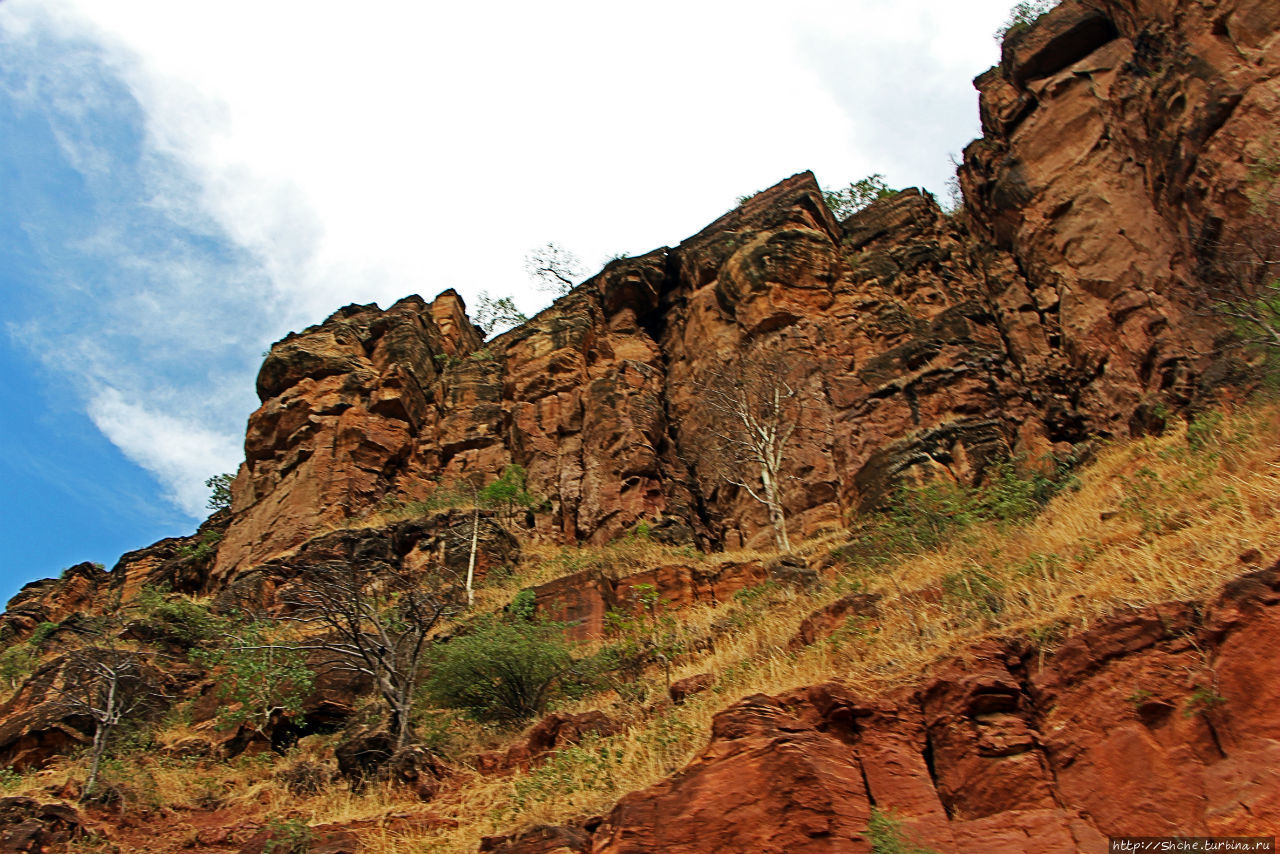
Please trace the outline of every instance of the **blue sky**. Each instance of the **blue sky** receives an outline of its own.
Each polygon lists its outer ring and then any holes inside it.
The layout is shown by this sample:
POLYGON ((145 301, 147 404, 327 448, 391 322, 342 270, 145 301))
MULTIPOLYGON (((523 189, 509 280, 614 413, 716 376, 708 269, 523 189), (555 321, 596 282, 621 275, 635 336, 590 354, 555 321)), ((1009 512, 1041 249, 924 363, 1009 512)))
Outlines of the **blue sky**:
POLYGON ((457 287, 464 295, 513 295, 527 311, 543 302, 522 271, 525 253, 552 240, 578 253, 589 268, 619 252, 639 253, 693 234, 744 195, 807 168, 832 187, 880 171, 894 187, 920 185, 942 193, 953 154, 977 134, 976 99, 969 80, 999 59, 991 34, 1008 14, 1004 0, 956 4, 939 0, 810 0, 783 11, 774 3, 658 0, 637 8, 585 2, 505 3, 445 10, 406 0, 374 0, 358 7, 326 0, 188 4, 162 0, 0 0, 0 525, 0 597, 83 559, 112 565, 122 552, 192 530, 204 514, 205 478, 237 466, 260 355, 270 342, 351 302, 380 302, 457 287))

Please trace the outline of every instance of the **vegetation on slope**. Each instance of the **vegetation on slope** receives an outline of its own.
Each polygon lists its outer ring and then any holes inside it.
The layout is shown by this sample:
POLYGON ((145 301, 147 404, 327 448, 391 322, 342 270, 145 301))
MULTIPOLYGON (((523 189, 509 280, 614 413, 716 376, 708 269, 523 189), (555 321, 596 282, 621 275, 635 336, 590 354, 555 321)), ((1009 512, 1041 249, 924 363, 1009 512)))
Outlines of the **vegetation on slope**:
MULTIPOLYGON (((402 790, 375 783, 356 793, 333 777, 331 752, 341 733, 305 736, 282 757, 269 752, 228 761, 184 755, 181 746, 197 735, 179 707, 154 729, 122 727, 110 758, 102 761, 103 798, 114 812, 168 816, 165 826, 196 828, 201 817, 295 828, 356 822, 369 852, 474 851, 478 838, 541 823, 560 823, 606 811, 620 795, 649 785, 683 766, 704 747, 712 715, 740 696, 839 678, 867 694, 915 680, 939 659, 982 637, 1020 635, 1045 650, 1106 615, 1159 601, 1201 597, 1242 570, 1241 561, 1280 551, 1280 406, 1267 404, 1204 414, 1166 435, 1106 445, 1071 476, 1000 468, 982 492, 934 485, 903 491, 888 511, 810 540, 799 548, 812 565, 826 568, 826 583, 808 591, 772 583, 741 591, 729 603, 677 611, 653 596, 639 615, 618 615, 611 640, 550 654, 582 661, 633 642, 661 647, 672 671, 642 659, 625 680, 597 681, 584 697, 565 691, 554 699, 562 712, 601 709, 624 725, 620 732, 562 749, 531 770, 491 777, 472 770, 480 753, 504 747, 519 736, 501 713, 469 715, 420 700, 415 715, 418 736, 460 769, 433 803, 424 805, 402 790), (853 590, 880 595, 878 619, 851 618, 829 637, 795 652, 789 645, 803 617, 853 590), (663 702, 668 678, 714 672, 716 686, 678 706, 663 702)), ((594 566, 619 575, 674 561, 727 560, 658 546, 641 534, 596 550, 532 549, 510 576, 479 592, 478 607, 491 610, 511 602, 522 586, 594 566)), ((90 757, 80 755, 28 776, 8 773, 0 781, 5 793, 74 793, 90 757)), ((204 619, 197 605, 147 594, 156 618, 185 628, 204 619)), ((493 635, 517 631, 521 621, 547 633, 524 614, 493 635)), ((360 723, 377 720, 376 704, 370 704, 360 723)))

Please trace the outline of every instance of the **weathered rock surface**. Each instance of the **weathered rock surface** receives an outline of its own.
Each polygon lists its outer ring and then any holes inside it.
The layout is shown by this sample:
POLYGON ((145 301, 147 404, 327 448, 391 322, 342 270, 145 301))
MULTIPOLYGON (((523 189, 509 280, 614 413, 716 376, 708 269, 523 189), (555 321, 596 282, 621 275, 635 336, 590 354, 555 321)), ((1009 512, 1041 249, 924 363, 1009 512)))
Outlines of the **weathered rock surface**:
POLYGON ((0 797, 0 852, 7 854, 32 854, 53 850, 67 850, 69 843, 87 838, 89 833, 81 817, 75 809, 65 804, 59 803, 42 804, 30 798, 20 797, 0 797))
POLYGON ((867 623, 867 629, 878 615, 876 604, 880 597, 874 594, 850 593, 816 611, 801 622, 796 634, 789 643, 789 649, 796 650, 812 644, 831 635, 840 628, 849 624, 851 619, 867 623))
POLYGON ((623 798, 580 850, 601 854, 728 851, 791 852, 870 852, 867 829, 872 807, 901 819, 903 835, 942 852, 1104 851, 1107 835, 1270 835, 1280 816, 1280 663, 1272 652, 1280 638, 1280 564, 1236 580, 1202 610, 1193 603, 1171 603, 1125 614, 1070 639, 1044 660, 1017 642, 986 642, 943 664, 924 684, 888 697, 861 697, 836 682, 780 695, 748 697, 716 715, 708 748, 696 761, 669 779, 623 798))
POLYGON ((1199 311, 1235 228, 1249 220, 1250 168, 1277 155, 1277 11, 1269 0, 1244 0, 1225 10, 1128 0, 1067 0, 1039 22, 1007 39, 1001 65, 978 79, 984 136, 967 149, 960 176, 967 198, 964 214, 946 218, 928 196, 911 189, 881 200, 842 223, 834 221, 811 174, 799 174, 748 200, 678 246, 615 262, 524 325, 484 344, 452 291, 429 303, 412 296, 386 310, 355 305, 273 347, 258 380, 262 406, 250 419, 244 466, 236 481, 234 513, 211 579, 215 584, 282 554, 381 501, 411 501, 468 476, 493 478, 510 462, 526 467, 531 491, 548 501, 532 520, 540 535, 567 542, 607 542, 646 518, 705 544, 763 544, 772 536, 765 507, 722 475, 709 440, 725 427, 704 392, 727 367, 784 352, 786 381, 799 393, 782 481, 785 516, 798 534, 840 523, 850 511, 877 503, 904 477, 978 481, 992 457, 1062 455, 1082 439, 1144 429, 1155 406, 1184 408, 1227 372, 1211 358, 1219 330, 1199 311))
POLYGON ((607 613, 634 614, 643 612, 642 596, 647 595, 662 603, 664 609, 678 609, 697 604, 721 604, 730 600, 735 592, 770 581, 771 575, 761 561, 724 562, 713 567, 666 565, 616 578, 595 569, 572 574, 532 588, 538 613, 547 619, 567 624, 567 635, 582 640, 603 638, 606 633, 607 613))
POLYGON ((519 768, 527 768, 560 748, 579 743, 589 735, 605 736, 618 732, 621 728, 618 722, 599 711, 594 710, 578 714, 552 713, 546 716, 533 727, 523 741, 514 745, 505 751, 496 751, 480 755, 477 759, 477 769, 486 774, 504 773, 519 768))

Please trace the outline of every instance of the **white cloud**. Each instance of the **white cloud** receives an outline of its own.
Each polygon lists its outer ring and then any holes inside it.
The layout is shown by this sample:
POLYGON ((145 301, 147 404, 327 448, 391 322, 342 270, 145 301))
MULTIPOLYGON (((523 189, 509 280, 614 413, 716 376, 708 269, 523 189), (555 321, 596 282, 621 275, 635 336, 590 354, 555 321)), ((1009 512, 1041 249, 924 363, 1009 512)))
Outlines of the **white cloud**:
MULTIPOLYGON (((191 444, 168 444, 162 461, 148 454, 116 416, 155 421, 160 435, 179 423, 229 436, 248 408, 231 387, 252 388, 252 362, 267 339, 321 318, 345 302, 390 302, 413 291, 428 296, 453 285, 465 294, 514 294, 527 310, 541 302, 522 270, 524 253, 552 239, 592 260, 677 242, 726 210, 737 198, 806 168, 834 186, 879 171, 895 184, 944 189, 947 152, 959 150, 976 129, 976 100, 968 80, 998 58, 990 34, 1007 14, 1007 0, 955 4, 941 0, 810 0, 787 7, 757 0, 612 4, 593 2, 442 4, 387 0, 365 2, 228 0, 205 5, 156 0, 9 0, 0 4, 0 43, 26 49, 25 66, 67 102, 50 106, 65 124, 64 148, 86 174, 110 175, 112 150, 92 137, 103 73, 125 88, 142 122, 140 174, 146 210, 104 208, 98 228, 77 250, 102 256, 137 278, 103 284, 92 312, 102 333, 81 367, 99 427, 182 496, 206 475, 179 460, 191 444), (184 245, 195 234, 230 243, 234 258, 215 261, 184 245), (139 216, 173 229, 170 245, 137 239, 139 216), (50 62, 50 42, 76 46, 77 64, 50 62), (191 410, 190 398, 221 401, 222 409, 191 410), (192 371, 193 356, 212 365, 208 377, 192 371), (107 386, 128 398, 103 398, 107 386)), ((76 338, 69 325, 52 323, 63 344, 76 338)))
POLYGON ((194 517, 205 516, 208 491, 204 484, 211 468, 215 471, 234 471, 242 456, 242 449, 229 437, 210 430, 197 422, 177 417, 128 400, 116 389, 105 387, 94 392, 88 404, 88 413, 97 428, 130 458, 155 475, 170 488, 169 498, 185 512, 194 517))

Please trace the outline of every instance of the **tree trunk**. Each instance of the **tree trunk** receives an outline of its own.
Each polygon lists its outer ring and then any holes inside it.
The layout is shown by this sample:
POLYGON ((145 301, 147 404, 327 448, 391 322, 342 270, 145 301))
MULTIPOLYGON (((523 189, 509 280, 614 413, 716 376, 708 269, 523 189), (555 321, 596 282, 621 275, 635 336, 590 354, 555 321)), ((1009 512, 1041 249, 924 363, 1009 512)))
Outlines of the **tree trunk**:
POLYGON ((86 800, 91 796, 95 788, 98 774, 107 739, 108 729, 106 724, 98 722, 95 728, 94 738, 91 753, 91 763, 81 800, 86 800))
POLYGON ((466 583, 466 590, 469 609, 474 603, 474 594, 473 585, 478 547, 479 505, 473 511, 472 532, 466 583))

